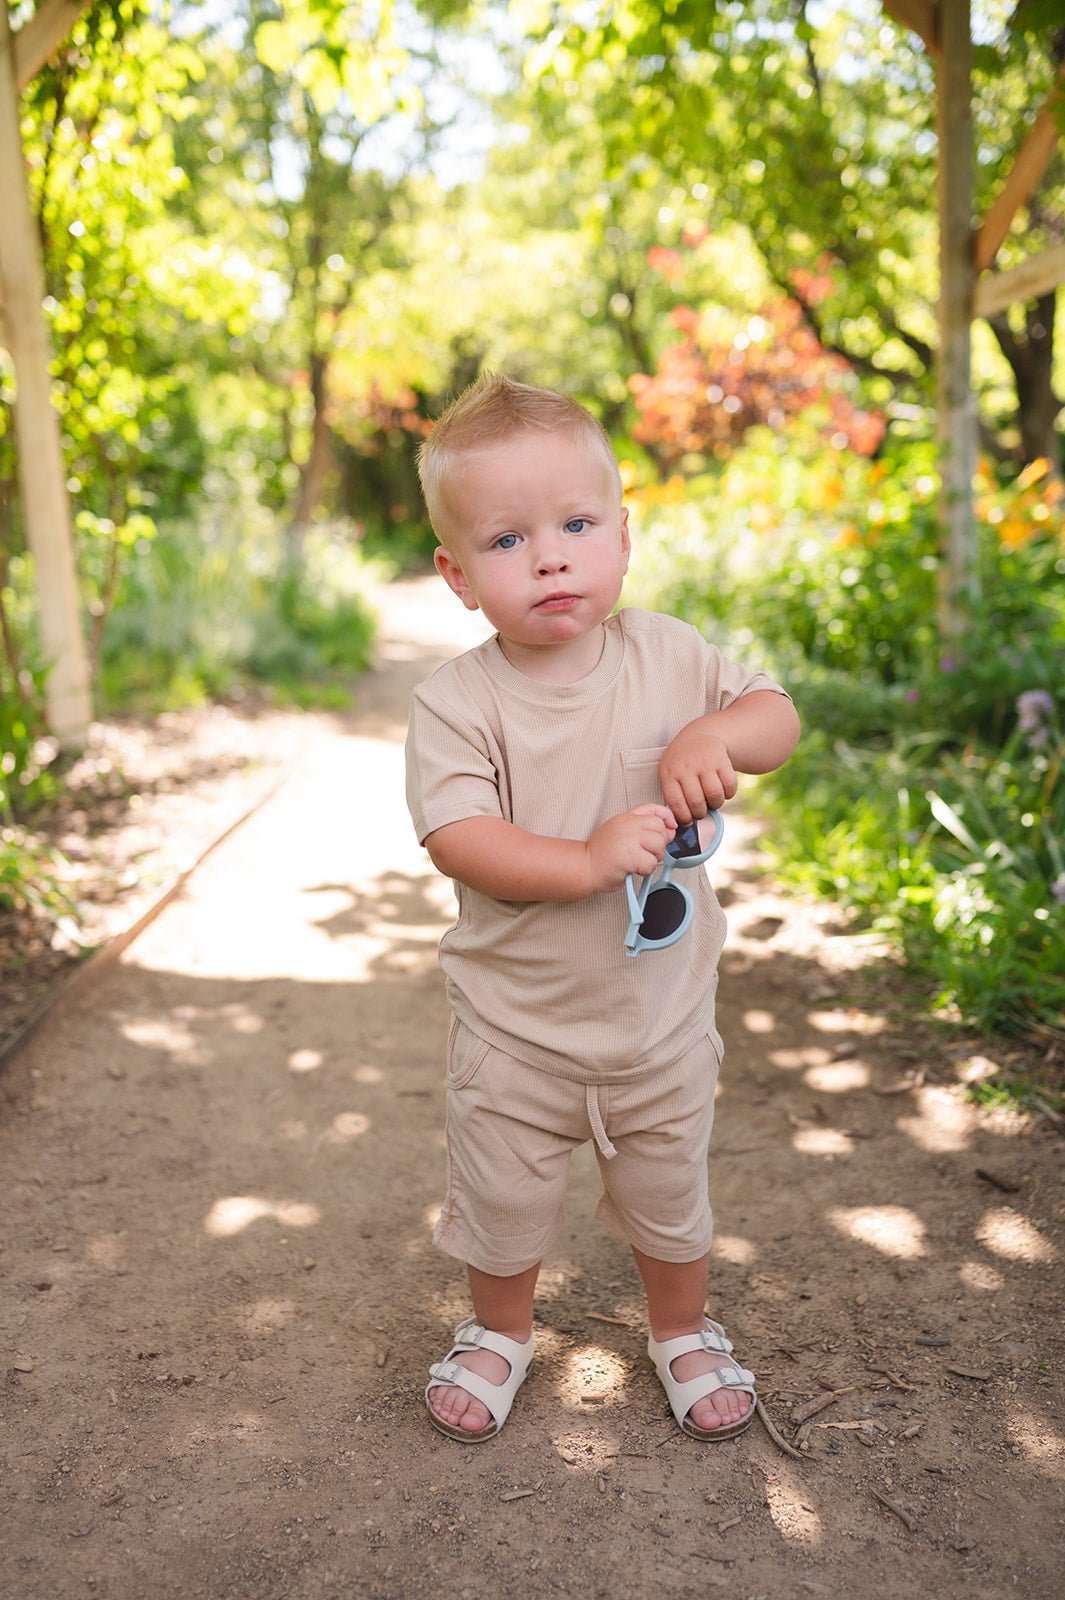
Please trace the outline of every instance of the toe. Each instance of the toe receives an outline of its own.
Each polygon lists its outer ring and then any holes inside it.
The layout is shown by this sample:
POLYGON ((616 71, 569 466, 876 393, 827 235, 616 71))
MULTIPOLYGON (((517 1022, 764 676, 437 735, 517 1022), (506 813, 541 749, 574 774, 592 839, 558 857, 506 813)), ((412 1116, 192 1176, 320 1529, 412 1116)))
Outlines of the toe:
POLYGON ((487 1410, 482 1403, 459 1386, 449 1386, 441 1385, 430 1390, 429 1397, 430 1406, 439 1419, 451 1426, 458 1426, 469 1432, 479 1431, 491 1421, 487 1410))

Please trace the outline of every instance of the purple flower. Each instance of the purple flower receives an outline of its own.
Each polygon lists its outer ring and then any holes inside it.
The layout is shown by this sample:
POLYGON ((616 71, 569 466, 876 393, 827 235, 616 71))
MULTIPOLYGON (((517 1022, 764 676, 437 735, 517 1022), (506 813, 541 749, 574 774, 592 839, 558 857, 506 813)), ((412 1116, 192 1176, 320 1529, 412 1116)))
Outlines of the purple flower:
POLYGON ((1019 727, 1021 731, 1029 733, 1041 732, 1046 722, 1054 712, 1054 702, 1052 697, 1046 690, 1036 689, 1023 692, 1018 696, 1016 704, 1019 727))
POLYGON ((911 688, 906 692, 905 699, 907 704, 914 705, 918 703, 920 698, 920 692, 915 688, 911 688))
POLYGON ((939 665, 940 671, 946 674, 954 672, 956 665, 955 659, 949 656, 940 657, 939 665))
POLYGON ((1055 901, 1059 904, 1065 904, 1065 872, 1059 874, 1057 878, 1050 886, 1050 892, 1055 901))

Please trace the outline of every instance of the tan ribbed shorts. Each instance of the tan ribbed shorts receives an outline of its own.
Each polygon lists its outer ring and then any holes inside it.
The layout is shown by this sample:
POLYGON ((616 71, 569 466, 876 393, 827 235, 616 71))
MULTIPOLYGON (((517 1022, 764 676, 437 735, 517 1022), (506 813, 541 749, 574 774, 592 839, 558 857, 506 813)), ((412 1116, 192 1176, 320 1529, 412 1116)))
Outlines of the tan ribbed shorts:
POLYGON ((572 1150, 590 1139, 594 1141, 604 1190, 595 1215, 644 1254, 669 1263, 697 1260, 710 1249, 712 1232, 707 1163, 720 1056, 716 1036, 705 1038, 677 1060, 628 1080, 586 1086, 522 1062, 481 1039, 456 1019, 449 1038, 446 1103, 449 1189, 433 1240, 441 1250, 495 1276, 513 1276, 540 1262, 557 1236, 563 1221, 563 1200, 572 1150))

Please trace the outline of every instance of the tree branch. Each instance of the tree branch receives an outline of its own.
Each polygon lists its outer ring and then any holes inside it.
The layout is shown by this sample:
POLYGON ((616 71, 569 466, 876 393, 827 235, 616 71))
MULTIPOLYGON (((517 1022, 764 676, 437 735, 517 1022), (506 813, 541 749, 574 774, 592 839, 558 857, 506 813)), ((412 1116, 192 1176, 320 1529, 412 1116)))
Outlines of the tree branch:
POLYGON ((29 84, 69 34, 78 18, 91 7, 93 0, 45 0, 32 17, 13 35, 12 46, 14 72, 16 87, 19 93, 29 84))
POLYGON ((936 8, 932 0, 882 0, 883 9, 904 27, 916 33, 934 58, 940 54, 936 8))

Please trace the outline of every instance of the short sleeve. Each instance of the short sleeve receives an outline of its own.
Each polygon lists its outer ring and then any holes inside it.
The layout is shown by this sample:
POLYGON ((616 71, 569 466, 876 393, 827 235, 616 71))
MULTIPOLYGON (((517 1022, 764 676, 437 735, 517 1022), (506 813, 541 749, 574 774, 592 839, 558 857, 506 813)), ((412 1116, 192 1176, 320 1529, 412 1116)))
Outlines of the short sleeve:
POLYGON ((739 662, 722 654, 716 646, 707 645, 706 680, 707 710, 712 712, 724 709, 738 699, 753 692, 766 690, 787 696, 785 690, 764 672, 752 669, 739 662))
POLYGON ((498 817, 502 816, 498 776, 484 732, 466 722, 460 714, 431 695, 423 684, 412 697, 406 748, 406 798, 419 842, 440 827, 472 817, 498 817))

